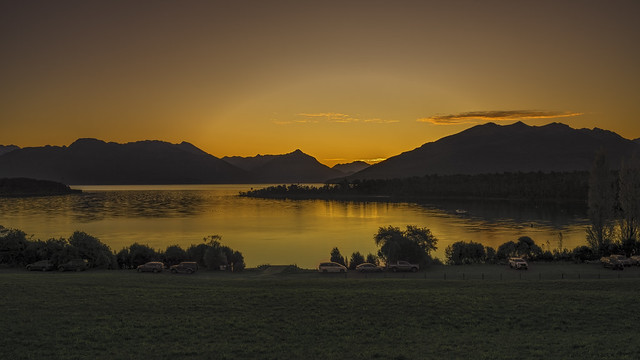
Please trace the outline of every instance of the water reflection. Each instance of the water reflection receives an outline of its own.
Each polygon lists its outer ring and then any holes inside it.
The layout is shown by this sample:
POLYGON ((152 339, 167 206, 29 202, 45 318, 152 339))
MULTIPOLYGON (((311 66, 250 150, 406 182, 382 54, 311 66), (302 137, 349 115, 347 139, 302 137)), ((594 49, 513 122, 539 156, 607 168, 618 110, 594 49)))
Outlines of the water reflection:
POLYGON ((584 244, 584 210, 577 206, 549 206, 502 202, 443 202, 424 204, 377 202, 356 202, 313 200, 298 201, 243 198, 236 196, 240 190, 246 190, 251 186, 201 185, 194 186, 146 187, 83 187, 84 194, 52 197, 13 199, 0 199, 0 225, 21 229, 37 238, 67 237, 75 230, 85 231, 99 238, 116 251, 137 241, 161 249, 176 244, 186 247, 199 242, 207 235, 221 234, 225 244, 243 252, 248 266, 263 264, 294 264, 310 268, 327 258, 331 249, 337 245, 343 254, 348 256, 356 250, 364 254, 377 252, 373 237, 379 227, 390 225, 401 227, 412 224, 429 228, 440 241, 435 255, 443 259, 446 246, 457 241, 475 241, 494 247, 523 235, 531 236, 540 246, 558 247, 558 232, 563 233, 563 247, 570 248, 584 244), (463 215, 455 210, 466 210, 463 215))
POLYGON ((110 191, 88 192, 83 195, 74 196, 70 206, 61 210, 72 215, 76 221, 85 222, 96 221, 107 218, 127 217, 156 218, 166 218, 195 216, 203 212, 206 201, 206 193, 201 191, 169 191, 155 190, 153 191, 110 191))

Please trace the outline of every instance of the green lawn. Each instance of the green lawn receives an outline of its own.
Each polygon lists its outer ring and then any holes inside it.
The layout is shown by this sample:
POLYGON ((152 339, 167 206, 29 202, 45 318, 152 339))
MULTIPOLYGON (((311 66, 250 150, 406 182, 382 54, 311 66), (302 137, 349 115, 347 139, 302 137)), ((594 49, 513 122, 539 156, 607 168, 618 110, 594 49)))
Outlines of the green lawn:
POLYGON ((437 267, 415 274, 360 276, 355 274, 330 276, 308 272, 289 274, 250 272, 234 274, 200 272, 194 275, 140 274, 130 271, 90 271, 82 273, 31 273, 20 270, 0 270, 1 339, 2 358, 11 359, 399 359, 547 359, 551 358, 602 359, 636 359, 640 351, 637 328, 639 319, 640 269, 627 269, 619 279, 618 273, 589 266, 540 265, 522 274, 497 266, 437 267))

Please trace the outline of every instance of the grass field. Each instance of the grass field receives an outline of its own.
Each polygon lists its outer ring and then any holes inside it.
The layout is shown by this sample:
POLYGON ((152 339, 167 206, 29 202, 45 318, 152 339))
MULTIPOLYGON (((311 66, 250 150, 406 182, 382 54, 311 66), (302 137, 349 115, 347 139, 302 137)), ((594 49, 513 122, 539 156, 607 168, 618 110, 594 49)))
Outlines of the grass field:
POLYGON ((436 267, 416 274, 363 276, 356 274, 328 276, 311 272, 284 274, 274 269, 236 274, 200 272, 193 275, 139 274, 132 271, 91 271, 80 273, 31 273, 20 270, 0 270, 0 349, 3 359, 381 359, 635 359, 640 352, 639 325, 640 268, 615 272, 588 265, 533 265, 521 281, 519 272, 496 266, 436 267))

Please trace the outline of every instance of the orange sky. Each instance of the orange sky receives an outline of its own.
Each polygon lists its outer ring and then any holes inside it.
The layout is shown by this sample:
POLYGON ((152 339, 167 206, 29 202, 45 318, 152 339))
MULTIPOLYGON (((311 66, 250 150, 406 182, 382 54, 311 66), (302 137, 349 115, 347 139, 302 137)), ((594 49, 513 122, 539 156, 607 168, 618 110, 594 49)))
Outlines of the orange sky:
POLYGON ((120 142, 154 139, 176 142, 187 141, 216 156, 288 153, 298 148, 326 164, 386 158, 485 121, 507 124, 521 119, 532 126, 558 121, 577 128, 603 127, 629 138, 640 138, 640 29, 638 1, 330 1, 142 1, 63 1, 0 1, 0 144, 21 146, 68 145, 80 136, 120 142))

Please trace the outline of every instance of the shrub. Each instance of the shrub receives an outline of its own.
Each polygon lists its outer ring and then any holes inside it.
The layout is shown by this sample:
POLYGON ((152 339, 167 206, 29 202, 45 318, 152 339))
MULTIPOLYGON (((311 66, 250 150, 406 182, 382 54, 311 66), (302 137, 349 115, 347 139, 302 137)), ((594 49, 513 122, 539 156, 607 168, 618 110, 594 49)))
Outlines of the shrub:
POLYGON ((485 247, 481 243, 470 242, 468 243, 460 241, 461 242, 456 242, 448 246, 445 251, 447 264, 457 265, 475 263, 480 263, 484 261, 486 257, 485 247))

